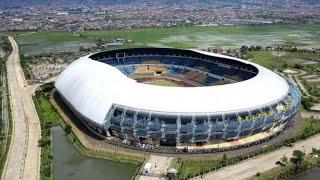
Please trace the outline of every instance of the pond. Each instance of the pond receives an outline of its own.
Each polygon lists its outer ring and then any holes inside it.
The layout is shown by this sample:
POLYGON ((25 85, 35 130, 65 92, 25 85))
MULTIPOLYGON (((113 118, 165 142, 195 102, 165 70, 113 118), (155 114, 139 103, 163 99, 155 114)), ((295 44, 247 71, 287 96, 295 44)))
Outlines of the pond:
POLYGON ((102 179, 107 180, 127 180, 132 178, 138 166, 130 164, 117 162, 109 160, 89 158, 82 155, 76 150, 69 139, 65 134, 63 129, 57 126, 52 128, 53 142, 53 179, 56 180, 68 179, 69 180, 89 180, 87 179, 96 180, 102 179))

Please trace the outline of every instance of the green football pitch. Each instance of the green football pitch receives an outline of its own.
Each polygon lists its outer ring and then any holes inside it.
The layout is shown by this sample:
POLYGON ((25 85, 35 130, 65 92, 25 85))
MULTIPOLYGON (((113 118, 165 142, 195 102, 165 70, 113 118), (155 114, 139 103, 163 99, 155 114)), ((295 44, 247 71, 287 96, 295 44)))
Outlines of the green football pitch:
POLYGON ((153 81, 149 83, 148 84, 160 86, 173 87, 179 87, 179 85, 173 82, 166 80, 157 80, 153 81))

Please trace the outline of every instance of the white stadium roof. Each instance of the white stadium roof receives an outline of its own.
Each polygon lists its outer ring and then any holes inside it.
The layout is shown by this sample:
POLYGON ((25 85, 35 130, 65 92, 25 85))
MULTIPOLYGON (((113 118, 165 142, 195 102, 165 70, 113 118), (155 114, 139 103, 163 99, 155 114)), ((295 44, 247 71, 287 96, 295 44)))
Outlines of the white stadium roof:
POLYGON ((176 113, 225 113, 245 110, 249 110, 270 105, 284 98, 289 93, 289 85, 284 79, 275 73, 259 65, 242 60, 225 56, 199 51, 197 52, 213 56, 231 59, 255 66, 259 71, 257 75, 251 79, 236 83, 224 85, 197 87, 167 87, 151 85, 139 83, 123 74, 117 68, 107 64, 90 59, 88 55, 74 62, 60 75, 55 85, 57 89, 72 106, 83 115, 97 123, 102 123, 106 117, 106 115, 113 104, 139 109, 159 112, 176 113))

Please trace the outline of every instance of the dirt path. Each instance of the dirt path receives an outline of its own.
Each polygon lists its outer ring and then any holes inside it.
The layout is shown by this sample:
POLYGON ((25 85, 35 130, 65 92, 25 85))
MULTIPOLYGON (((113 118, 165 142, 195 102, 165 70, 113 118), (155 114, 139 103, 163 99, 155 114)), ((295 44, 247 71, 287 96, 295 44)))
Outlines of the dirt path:
POLYGON ((6 179, 15 180, 19 179, 34 180, 39 179, 40 165, 40 149, 38 146, 38 141, 40 138, 40 133, 41 131, 39 121, 32 99, 32 94, 29 90, 27 82, 25 78, 20 64, 19 49, 17 44, 13 37, 9 37, 9 39, 13 48, 13 51, 8 58, 7 65, 9 89, 12 109, 13 131, 12 140, 7 160, 2 179, 6 179))

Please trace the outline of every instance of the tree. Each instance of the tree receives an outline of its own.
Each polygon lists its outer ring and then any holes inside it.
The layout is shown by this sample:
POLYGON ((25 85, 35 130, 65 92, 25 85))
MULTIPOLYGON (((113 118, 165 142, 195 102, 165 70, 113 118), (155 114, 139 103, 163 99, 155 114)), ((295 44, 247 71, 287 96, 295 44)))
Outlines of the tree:
POLYGON ((302 169, 302 163, 304 159, 305 153, 299 150, 294 150, 292 156, 293 156, 290 160, 293 164, 293 170, 296 172, 301 169, 302 169))
POLYGON ((224 163, 225 162, 227 161, 227 157, 226 154, 223 154, 223 159, 222 157, 224 163))
POLYGON ((299 150, 294 150, 292 155, 294 159, 295 157, 296 159, 301 161, 302 160, 303 160, 305 153, 299 150))
POLYGON ((298 51, 297 47, 294 47, 290 50, 293 52, 297 52, 298 51))
POLYGON ((41 138, 38 142, 39 146, 42 147, 46 146, 51 144, 51 140, 46 138, 41 138))
POLYGON ((317 149, 313 147, 312 148, 312 152, 313 154, 317 153, 317 149))
POLYGON ((52 122, 50 121, 46 122, 44 124, 44 129, 50 129, 52 126, 52 122))
POLYGON ((288 64, 287 63, 283 63, 282 66, 284 68, 288 68, 288 64))
POLYGON ((47 165, 48 166, 43 166, 42 169, 43 174, 47 177, 50 177, 51 175, 51 166, 47 165))
POLYGON ((247 49, 248 51, 248 46, 244 45, 240 48, 240 52, 242 53, 246 53, 247 49))
POLYGON ((260 51, 264 48, 261 46, 256 46, 255 49, 256 51, 260 51))
POLYGON ((72 129, 72 127, 68 124, 67 124, 64 129, 66 133, 66 134, 70 134, 72 129))
POLYGON ((302 69, 304 67, 302 65, 298 64, 294 64, 293 68, 298 69, 302 69))
POLYGON ((47 93, 47 92, 51 92, 52 89, 54 89, 54 82, 48 82, 50 83, 46 83, 41 86, 41 88, 42 92, 47 93))
POLYGON ((221 165, 223 165, 223 166, 227 164, 227 155, 225 154, 223 154, 223 156, 221 160, 220 161, 221 165))
POLYGON ((301 103, 304 109, 309 110, 310 110, 313 105, 312 103, 312 99, 310 98, 302 98, 302 99, 301 103))
POLYGON ((86 50, 82 45, 79 49, 80 53, 81 52, 87 51, 86 50))

